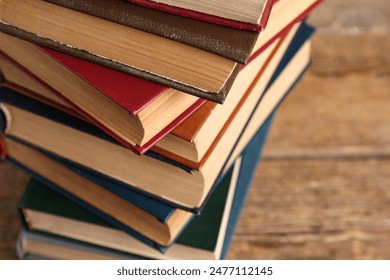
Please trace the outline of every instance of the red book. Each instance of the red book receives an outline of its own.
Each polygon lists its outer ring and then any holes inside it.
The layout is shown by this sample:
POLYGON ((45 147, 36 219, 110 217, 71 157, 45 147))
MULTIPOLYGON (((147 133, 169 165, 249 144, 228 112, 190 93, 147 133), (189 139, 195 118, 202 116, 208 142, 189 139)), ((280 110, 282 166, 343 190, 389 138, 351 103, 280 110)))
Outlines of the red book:
POLYGON ((204 100, 158 84, 145 80, 65 54, 24 41, 1 33, 1 55, 45 88, 86 119, 99 127, 125 146, 134 150, 138 153, 143 154, 160 139, 167 134, 205 102, 204 100), (141 137, 126 134, 126 131, 130 134, 138 130, 141 137), (114 111, 120 112, 119 119, 114 111))

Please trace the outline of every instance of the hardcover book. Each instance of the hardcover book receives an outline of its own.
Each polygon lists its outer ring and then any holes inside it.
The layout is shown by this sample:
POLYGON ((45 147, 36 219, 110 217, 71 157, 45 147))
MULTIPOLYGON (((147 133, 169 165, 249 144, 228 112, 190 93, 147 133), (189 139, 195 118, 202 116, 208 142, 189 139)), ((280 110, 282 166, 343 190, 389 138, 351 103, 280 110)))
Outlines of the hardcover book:
MULTIPOLYGON (((37 0, 30 0, 12 1, 8 0, 0 2, 0 30, 9 34, 95 62, 131 74, 204 98, 218 102, 224 101, 238 72, 238 64, 234 61, 197 48, 103 19, 46 2, 37 0), (66 26, 66 30, 58 26, 66 26), (38 16, 45 13, 45 17, 38 16), (48 30, 47 26, 53 26, 48 30), (80 19, 75 22, 74 18, 80 19)), ((286 1, 278 1, 274 6, 267 29, 253 41, 250 53, 246 54, 246 61, 250 56, 254 57, 285 32, 295 23, 303 19, 321 0, 313 0, 297 1, 290 0, 286 1)), ((231 36, 231 32, 226 32, 226 36, 231 36)))

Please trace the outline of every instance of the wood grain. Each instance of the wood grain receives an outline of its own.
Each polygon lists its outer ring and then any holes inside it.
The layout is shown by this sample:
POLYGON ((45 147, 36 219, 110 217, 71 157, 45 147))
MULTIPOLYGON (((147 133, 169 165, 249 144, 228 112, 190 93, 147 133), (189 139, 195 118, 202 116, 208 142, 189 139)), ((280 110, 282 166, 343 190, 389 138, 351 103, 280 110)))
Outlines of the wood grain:
POLYGON ((390 135, 389 58, 390 36, 379 36, 363 35, 359 36, 316 36, 313 41, 313 66, 308 74, 279 110, 261 162, 228 257, 234 259, 390 259, 390 135))
POLYGON ((17 206, 24 189, 24 187, 28 180, 28 176, 24 173, 5 163, 1 162, 0 165, 0 234, 0 259, 16 259, 16 250, 15 252, 16 241, 20 228, 20 222, 17 210, 17 206))
POLYGON ((318 27, 318 33, 322 35, 324 34, 339 35, 351 35, 372 34, 377 35, 382 34, 389 34, 390 28, 390 7, 387 0, 345 0, 341 1, 329 0, 323 2, 309 17, 309 22, 318 27))
POLYGON ((262 162, 257 173, 230 252, 229 258, 290 259, 344 259, 376 259, 390 258, 390 190, 389 186, 390 178, 390 160, 372 159, 368 160, 300 159, 268 160, 262 162))

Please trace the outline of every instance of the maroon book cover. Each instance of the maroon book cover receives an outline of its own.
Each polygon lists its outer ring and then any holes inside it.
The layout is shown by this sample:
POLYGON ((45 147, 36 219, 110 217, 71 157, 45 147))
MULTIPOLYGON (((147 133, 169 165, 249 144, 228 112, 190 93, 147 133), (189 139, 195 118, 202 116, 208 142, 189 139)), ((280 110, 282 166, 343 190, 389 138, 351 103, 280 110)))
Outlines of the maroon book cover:
POLYGON ((41 50, 74 73, 109 98, 133 115, 135 115, 168 89, 167 87, 118 71, 69 55, 47 48, 41 46, 41 50))

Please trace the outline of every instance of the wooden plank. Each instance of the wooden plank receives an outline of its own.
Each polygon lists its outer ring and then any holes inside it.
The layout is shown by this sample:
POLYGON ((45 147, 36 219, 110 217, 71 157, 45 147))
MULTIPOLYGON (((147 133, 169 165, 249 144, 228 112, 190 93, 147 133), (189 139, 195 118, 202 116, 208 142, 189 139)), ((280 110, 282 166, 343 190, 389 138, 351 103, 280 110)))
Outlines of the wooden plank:
POLYGON ((0 162, 0 214, 1 212, 0 221, 0 259, 16 259, 16 253, 15 249, 16 241, 20 228, 20 220, 16 209, 24 189, 24 187, 28 180, 28 176, 24 173, 9 165, 3 162, 0 162))
POLYGON ((344 35, 371 34, 390 34, 390 7, 387 0, 344 0, 342 1, 324 1, 309 17, 309 22, 317 26, 320 34, 344 35))
POLYGON ((302 259, 341 259, 346 258, 351 259, 390 258, 390 159, 382 160, 373 159, 369 160, 295 160, 268 160, 261 162, 260 167, 257 173, 238 227, 229 258, 287 259, 291 258, 302 259))
POLYGON ((388 51, 390 47, 390 34, 386 35, 373 35, 369 34, 356 36, 352 36, 344 35, 340 36, 328 35, 320 35, 316 34, 313 38, 312 58, 313 62, 311 71, 315 75, 343 78, 344 75, 361 73, 379 77, 389 75, 390 69, 390 56, 388 51))
POLYGON ((390 36, 316 36, 313 40, 313 65, 308 74, 282 105, 277 115, 254 183, 228 257, 233 259, 390 259, 390 253, 390 177, 390 120, 389 116, 390 58, 387 51, 390 47, 390 36))
POLYGON ((302 157, 355 157, 390 156, 390 119, 389 115, 390 101, 389 95, 390 81, 390 57, 388 53, 390 46, 390 36, 358 36, 340 37, 318 36, 313 39, 313 64, 311 69, 294 91, 282 105, 275 119, 274 125, 264 154, 265 158, 302 157))
POLYGON ((272 260, 276 259, 287 260, 299 260, 303 259, 318 260, 359 260, 363 259, 372 260, 381 260, 390 258, 390 254, 388 249, 390 246, 390 236, 389 232, 372 234, 358 231, 345 231, 347 232, 333 233, 297 234, 296 235, 290 234, 284 237, 275 235, 257 236, 256 239, 241 239, 238 235, 234 239, 233 246, 229 252, 228 259, 251 259, 272 260))

